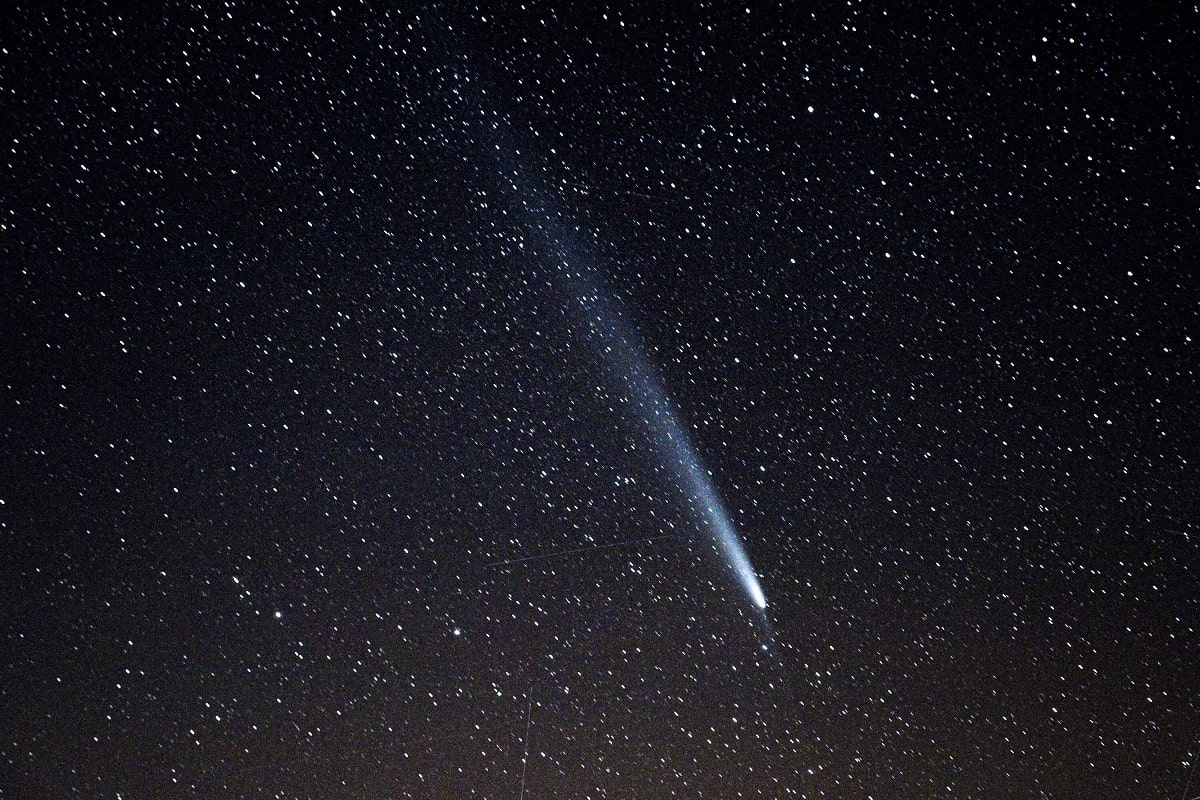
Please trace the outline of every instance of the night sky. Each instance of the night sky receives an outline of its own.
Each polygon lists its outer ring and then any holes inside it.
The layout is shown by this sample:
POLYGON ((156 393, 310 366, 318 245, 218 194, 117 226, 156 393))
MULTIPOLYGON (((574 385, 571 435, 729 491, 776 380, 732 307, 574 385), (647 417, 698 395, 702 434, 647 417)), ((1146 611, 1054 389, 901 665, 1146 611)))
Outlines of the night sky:
POLYGON ((0 299, 4 328, 0 403, 0 792, 4 797, 203 798, 1184 798, 1200 734, 1200 237, 1198 11, 1061 6, 933 11, 905 3, 829 3, 593 11, 584 4, 427 5, 406 10, 230 2, 118 11, 96 2, 0 11, 0 299))

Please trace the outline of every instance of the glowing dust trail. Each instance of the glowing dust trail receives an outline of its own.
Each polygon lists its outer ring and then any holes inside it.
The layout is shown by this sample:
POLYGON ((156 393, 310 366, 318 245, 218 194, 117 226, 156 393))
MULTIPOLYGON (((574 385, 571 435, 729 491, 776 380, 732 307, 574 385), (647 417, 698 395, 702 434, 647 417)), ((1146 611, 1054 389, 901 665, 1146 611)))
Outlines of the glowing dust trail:
POLYGON ((738 536, 706 469, 678 420, 657 375, 644 355, 633 330, 606 297, 588 269, 573 265, 569 251, 586 252, 580 241, 581 227, 566 222, 548 191, 535 180, 523 180, 518 150, 506 140, 499 123, 494 120, 482 129, 499 158, 499 173, 528 216, 532 227, 541 230, 553 273, 551 281, 572 305, 570 315, 618 380, 624 383, 637 414, 664 465, 675 472, 692 507, 711 534, 716 549, 736 577, 765 624, 767 599, 738 536))
POLYGON ((633 331, 624 322, 620 313, 606 301, 600 291, 583 271, 571 267, 564 258, 557 272, 567 286, 580 314, 584 331, 615 375, 625 384, 628 396, 657 451, 667 467, 674 470, 689 501, 710 532, 718 551, 744 589, 754 606, 761 611, 767 607, 767 600, 747 555, 711 479, 685 431, 681 427, 659 379, 644 356, 633 331))

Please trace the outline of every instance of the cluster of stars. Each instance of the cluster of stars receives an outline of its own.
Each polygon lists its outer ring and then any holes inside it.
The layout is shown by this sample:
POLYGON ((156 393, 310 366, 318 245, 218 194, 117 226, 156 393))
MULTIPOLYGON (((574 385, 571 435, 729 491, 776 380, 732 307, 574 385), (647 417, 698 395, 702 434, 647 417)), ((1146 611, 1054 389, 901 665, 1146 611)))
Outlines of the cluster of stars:
POLYGON ((92 4, 9 10, 3 38, 0 240, 8 370, 0 383, 5 619, 0 667, 0 793, 17 796, 178 797, 945 798, 1179 796, 1196 759, 1200 520, 1196 151, 1190 47, 1200 26, 1195 9, 1003 8, 965 13, 904 3, 680 9, 640 14, 530 2, 495 12, 472 6, 265 8, 233 1, 132 14, 92 4))

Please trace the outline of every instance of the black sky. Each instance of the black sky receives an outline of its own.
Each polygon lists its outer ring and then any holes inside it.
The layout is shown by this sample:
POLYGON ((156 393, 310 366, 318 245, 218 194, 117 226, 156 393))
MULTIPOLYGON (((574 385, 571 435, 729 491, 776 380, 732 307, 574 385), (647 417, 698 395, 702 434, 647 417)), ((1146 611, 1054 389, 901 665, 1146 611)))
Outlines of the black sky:
POLYGON ((1183 798, 1200 734, 1200 477, 1197 87, 1197 10, 1034 6, 937 12, 910 4, 711 5, 676 13, 526 4, 480 9, 454 3, 401 9, 229 3, 144 10, 7 8, 0 30, 0 286, 4 324, 0 480, 4 629, 0 660, 0 790, 15 797, 512 798, 1183 798), (764 623, 722 563, 680 484, 685 473, 639 419, 649 401, 614 366, 634 357, 657 379, 746 548, 770 603, 764 623), (586 335, 598 308, 637 337, 637 353, 604 352, 615 340, 586 335))

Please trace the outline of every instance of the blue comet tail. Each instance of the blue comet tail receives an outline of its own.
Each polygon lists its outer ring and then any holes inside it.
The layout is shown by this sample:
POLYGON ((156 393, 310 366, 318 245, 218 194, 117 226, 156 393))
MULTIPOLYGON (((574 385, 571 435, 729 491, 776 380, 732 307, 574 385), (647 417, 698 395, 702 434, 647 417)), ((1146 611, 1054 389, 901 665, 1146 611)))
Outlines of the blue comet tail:
POLYGON ((586 332, 615 374, 625 385, 631 403, 636 407, 638 419, 646 428, 650 439, 666 466, 674 471, 693 509, 706 525, 721 556, 745 590, 754 606, 760 610, 767 608, 767 600, 743 546, 709 476, 685 431, 681 427, 659 379, 644 357, 633 332, 624 322, 620 313, 604 301, 602 294, 586 275, 563 263, 559 275, 567 280, 583 314, 583 322, 586 332))
POLYGON ((683 467, 682 476, 692 504, 708 523, 724 561, 730 567, 756 607, 761 610, 767 608, 767 600, 743 546, 721 501, 716 492, 708 475, 700 465, 699 457, 681 431, 673 414, 666 408, 665 427, 668 432, 667 438, 672 444, 677 463, 683 467))

